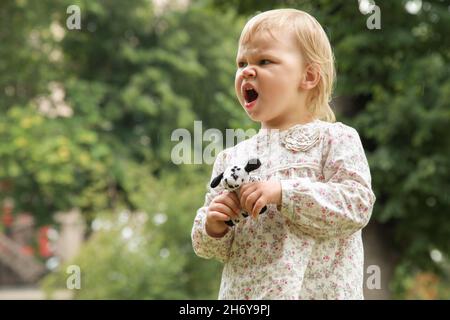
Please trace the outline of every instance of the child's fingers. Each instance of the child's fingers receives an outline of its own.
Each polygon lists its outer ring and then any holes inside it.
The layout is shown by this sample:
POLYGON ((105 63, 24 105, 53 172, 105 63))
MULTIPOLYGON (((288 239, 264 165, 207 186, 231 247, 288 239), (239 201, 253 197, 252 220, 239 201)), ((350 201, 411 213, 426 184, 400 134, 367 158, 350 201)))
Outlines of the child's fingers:
POLYGON ((238 218, 236 211, 235 211, 227 205, 224 204, 219 202, 216 202, 210 206, 210 210, 220 212, 227 215, 231 218, 238 218))
POLYGON ((239 201, 242 208, 247 208, 246 206, 246 202, 248 198, 249 195, 253 193, 256 189, 256 186, 253 184, 244 184, 241 188, 240 193, 240 197, 239 201))
POLYGON ((240 212, 240 205, 236 195, 234 192, 230 192, 222 194, 215 199, 214 200, 215 203, 221 203, 227 206, 233 210, 236 214, 237 216, 240 212))
POLYGON ((252 217, 256 218, 259 214, 264 206, 266 205, 266 201, 265 201, 264 197, 261 196, 255 203, 253 207, 252 213, 252 217))
POLYGON ((261 194, 261 192, 257 191, 255 191, 248 195, 244 201, 244 207, 247 212, 252 212, 252 210, 256 201, 257 201, 261 194))
POLYGON ((210 219, 214 221, 221 221, 225 222, 231 219, 230 218, 228 215, 227 215, 221 212, 215 211, 209 211, 208 214, 210 219))
POLYGON ((236 209, 238 214, 239 213, 241 208, 240 202, 238 198, 236 193, 234 192, 229 192, 228 194, 228 198, 229 198, 233 201, 233 205, 232 207, 235 211, 236 209))
POLYGON ((251 191, 256 189, 257 188, 257 184, 254 182, 250 182, 248 183, 244 183, 240 188, 240 192, 241 194, 246 192, 247 191, 251 191))

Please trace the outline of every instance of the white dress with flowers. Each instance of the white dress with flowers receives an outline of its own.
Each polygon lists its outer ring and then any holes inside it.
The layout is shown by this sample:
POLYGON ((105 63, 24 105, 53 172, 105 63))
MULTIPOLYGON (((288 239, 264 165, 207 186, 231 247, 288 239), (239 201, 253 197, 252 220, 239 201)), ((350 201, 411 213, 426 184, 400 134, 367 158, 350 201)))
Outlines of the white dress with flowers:
POLYGON ((370 171, 360 138, 356 130, 339 122, 333 123, 316 120, 306 124, 299 124, 283 131, 260 130, 255 136, 221 152, 215 161, 212 178, 223 172, 228 165, 245 164, 249 159, 257 157, 262 163, 261 167, 251 173, 265 180, 276 179, 282 183, 282 204, 278 207, 273 204, 268 205, 267 211, 256 219, 247 218, 235 226, 222 238, 213 238, 205 232, 205 219, 209 203, 222 191, 221 186, 207 191, 204 206, 197 211, 192 231, 193 248, 197 255, 204 258, 215 258, 224 263, 219 299, 363 299, 363 250, 361 229, 368 223, 376 197, 371 188, 370 171))

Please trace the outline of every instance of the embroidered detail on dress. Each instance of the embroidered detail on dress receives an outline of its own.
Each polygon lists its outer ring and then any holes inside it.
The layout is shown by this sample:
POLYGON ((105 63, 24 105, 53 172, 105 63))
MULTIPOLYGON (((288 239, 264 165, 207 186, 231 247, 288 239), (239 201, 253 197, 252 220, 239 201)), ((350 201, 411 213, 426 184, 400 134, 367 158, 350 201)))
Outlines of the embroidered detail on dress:
POLYGON ((315 126, 311 126, 313 127, 307 126, 297 125, 288 130, 286 134, 281 138, 281 142, 283 146, 287 149, 294 151, 307 151, 313 147, 319 140, 320 136, 320 130, 315 126))
POLYGON ((306 163, 295 163, 284 165, 275 166, 272 168, 266 171, 266 175, 270 175, 276 172, 283 170, 295 168, 296 169, 308 168, 321 172, 321 167, 317 164, 312 162, 308 162, 306 163))

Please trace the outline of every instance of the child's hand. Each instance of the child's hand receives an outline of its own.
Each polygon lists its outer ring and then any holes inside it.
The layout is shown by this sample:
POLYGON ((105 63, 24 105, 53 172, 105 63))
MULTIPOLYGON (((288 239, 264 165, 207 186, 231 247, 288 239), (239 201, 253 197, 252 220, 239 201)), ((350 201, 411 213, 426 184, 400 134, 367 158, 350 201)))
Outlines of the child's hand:
POLYGON ((223 193, 215 197, 211 202, 209 206, 207 211, 205 228, 207 232, 210 236, 217 237, 221 237, 225 235, 229 227, 224 223, 232 218, 233 219, 238 218, 241 208, 240 204, 235 192, 224 191, 223 193))
POLYGON ((240 189, 240 205, 249 213, 255 218, 257 217, 263 207, 268 204, 272 204, 281 205, 281 185, 279 181, 271 180, 272 181, 267 181, 247 183, 242 185, 240 189))

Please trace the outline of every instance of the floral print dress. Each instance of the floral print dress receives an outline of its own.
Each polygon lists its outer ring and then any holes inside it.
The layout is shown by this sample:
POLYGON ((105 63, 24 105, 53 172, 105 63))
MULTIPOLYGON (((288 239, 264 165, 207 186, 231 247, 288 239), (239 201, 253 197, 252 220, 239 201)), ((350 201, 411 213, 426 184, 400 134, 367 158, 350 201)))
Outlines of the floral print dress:
POLYGON ((194 251, 199 257, 219 259, 224 265, 218 299, 363 299, 363 249, 361 230, 369 221, 376 198, 371 188, 371 177, 368 164, 360 138, 356 130, 339 122, 331 123, 319 120, 303 124, 299 124, 283 131, 266 130, 262 129, 255 135, 231 148, 224 150, 217 156, 213 169, 212 178, 224 171, 227 166, 237 164, 242 165, 252 158, 258 157, 262 164, 260 168, 250 173, 263 180, 278 179, 282 188, 282 203, 280 207, 270 203, 266 212, 255 219, 247 218, 231 228, 222 238, 210 237, 205 230, 205 220, 209 203, 223 190, 220 186, 214 189, 208 188, 204 204, 197 212, 191 234, 194 251))

